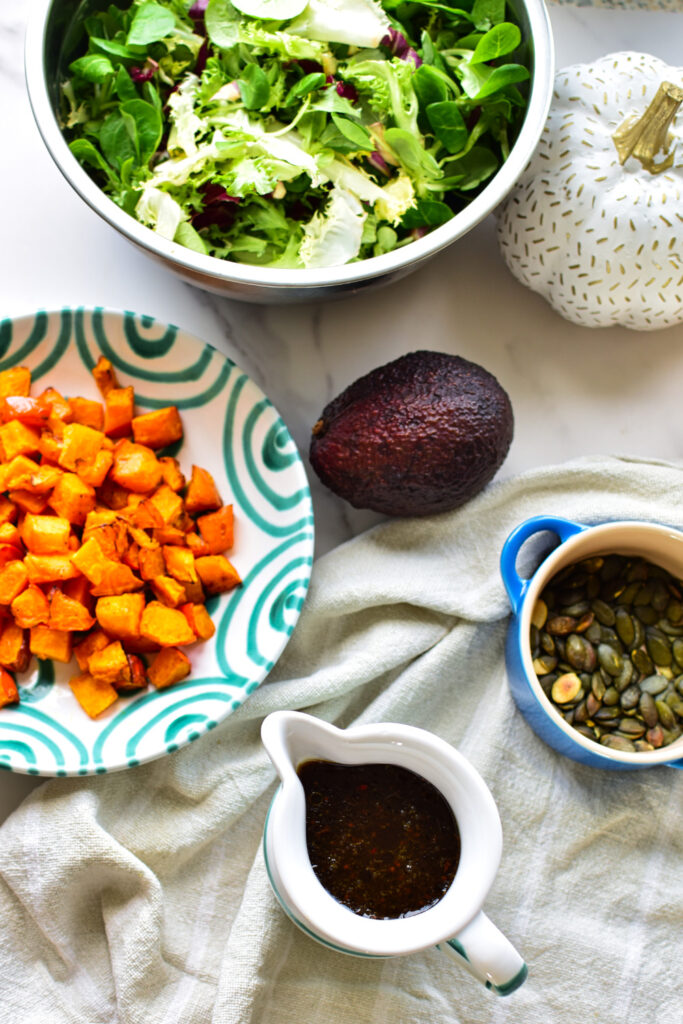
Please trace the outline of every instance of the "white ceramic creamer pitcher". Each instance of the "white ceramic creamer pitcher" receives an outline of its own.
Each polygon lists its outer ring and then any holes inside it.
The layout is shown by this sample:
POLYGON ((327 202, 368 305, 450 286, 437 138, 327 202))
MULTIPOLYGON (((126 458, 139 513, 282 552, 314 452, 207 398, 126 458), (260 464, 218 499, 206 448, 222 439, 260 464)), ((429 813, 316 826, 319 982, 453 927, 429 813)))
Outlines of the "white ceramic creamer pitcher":
POLYGON ((385 957, 409 954, 434 946, 450 953, 486 986, 501 995, 510 994, 524 982, 528 969, 519 954, 481 910, 496 873, 502 850, 502 829, 496 805, 482 778, 462 755, 434 734, 418 728, 397 724, 365 725, 342 730, 306 714, 281 710, 267 716, 262 725, 262 741, 282 781, 267 816, 264 835, 264 852, 268 874, 275 893, 288 916, 308 935, 338 952, 369 957, 385 957), (322 760, 345 764, 395 764, 417 773, 437 788, 450 805, 459 827, 461 845, 460 860, 453 882, 439 903, 420 913, 396 919, 372 919, 355 913, 336 900, 320 883, 310 863, 306 840, 306 811, 304 791, 296 771, 303 761, 322 760))

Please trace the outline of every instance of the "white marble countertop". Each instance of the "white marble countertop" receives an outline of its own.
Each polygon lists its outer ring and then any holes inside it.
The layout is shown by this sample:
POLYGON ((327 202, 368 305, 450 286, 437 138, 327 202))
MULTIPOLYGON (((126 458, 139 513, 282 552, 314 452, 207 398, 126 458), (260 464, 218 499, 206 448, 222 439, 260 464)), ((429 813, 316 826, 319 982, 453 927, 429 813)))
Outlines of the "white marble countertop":
MULTIPOLYGON (((598 331, 572 326, 512 277, 498 253, 492 217, 412 276, 382 290, 323 305, 292 307, 255 307, 220 298, 183 283, 132 247, 84 205, 53 165, 34 125, 23 78, 24 4, 3 4, 0 13, 0 100, 3 156, 0 169, 3 196, 0 257, 0 318, 65 306, 102 306, 148 314, 192 332, 225 352, 257 381, 275 403, 305 455, 311 428, 325 403, 359 375, 414 348, 435 348, 474 359, 496 375, 510 395, 515 413, 515 437, 500 477, 585 454, 611 453, 678 461, 683 455, 681 400, 683 393, 683 325, 647 334, 619 328, 598 331)), ((683 13, 551 5, 558 67, 626 49, 648 52, 679 66, 683 13)), ((311 471, 319 555, 379 520, 378 516, 352 509, 321 486, 311 471)), ((0 821, 39 780, 5 773, 0 777, 0 821)))

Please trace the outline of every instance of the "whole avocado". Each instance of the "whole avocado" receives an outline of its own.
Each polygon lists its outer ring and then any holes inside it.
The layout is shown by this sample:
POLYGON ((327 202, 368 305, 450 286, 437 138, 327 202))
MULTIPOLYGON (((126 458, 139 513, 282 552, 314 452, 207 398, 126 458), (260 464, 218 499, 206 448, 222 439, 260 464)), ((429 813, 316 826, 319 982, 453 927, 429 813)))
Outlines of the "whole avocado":
POLYGON ((479 365, 457 356, 434 351, 416 351, 400 357, 358 379, 327 405, 313 428, 309 461, 324 484, 355 507, 370 509, 391 516, 420 516, 452 510, 475 496, 492 478, 505 459, 512 440, 514 420, 509 397, 493 375, 479 365))

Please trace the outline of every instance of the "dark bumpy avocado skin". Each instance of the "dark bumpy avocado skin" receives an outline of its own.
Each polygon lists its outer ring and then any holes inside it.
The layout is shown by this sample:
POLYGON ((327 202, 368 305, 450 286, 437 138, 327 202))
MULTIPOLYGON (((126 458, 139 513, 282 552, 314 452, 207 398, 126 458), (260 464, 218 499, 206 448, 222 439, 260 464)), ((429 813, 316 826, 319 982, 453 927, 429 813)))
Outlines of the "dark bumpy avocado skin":
POLYGON ((478 365, 460 357, 438 352, 416 351, 376 369, 354 382, 327 406, 314 427, 309 461, 324 484, 355 507, 371 509, 391 516, 417 516, 452 510, 473 497, 491 480, 506 457, 513 435, 513 414, 509 397, 493 375, 478 365))

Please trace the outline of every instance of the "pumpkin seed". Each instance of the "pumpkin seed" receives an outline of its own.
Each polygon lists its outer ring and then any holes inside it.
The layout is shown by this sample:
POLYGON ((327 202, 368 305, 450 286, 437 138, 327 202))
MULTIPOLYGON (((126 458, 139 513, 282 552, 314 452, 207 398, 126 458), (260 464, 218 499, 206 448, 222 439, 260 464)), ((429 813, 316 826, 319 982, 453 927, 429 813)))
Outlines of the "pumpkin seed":
POLYGON ((641 558, 611 555, 586 559, 578 565, 567 566, 547 585, 535 604, 530 634, 533 665, 544 693, 569 725, 583 736, 618 750, 649 752, 673 742, 683 734, 683 584, 663 569, 641 558))

